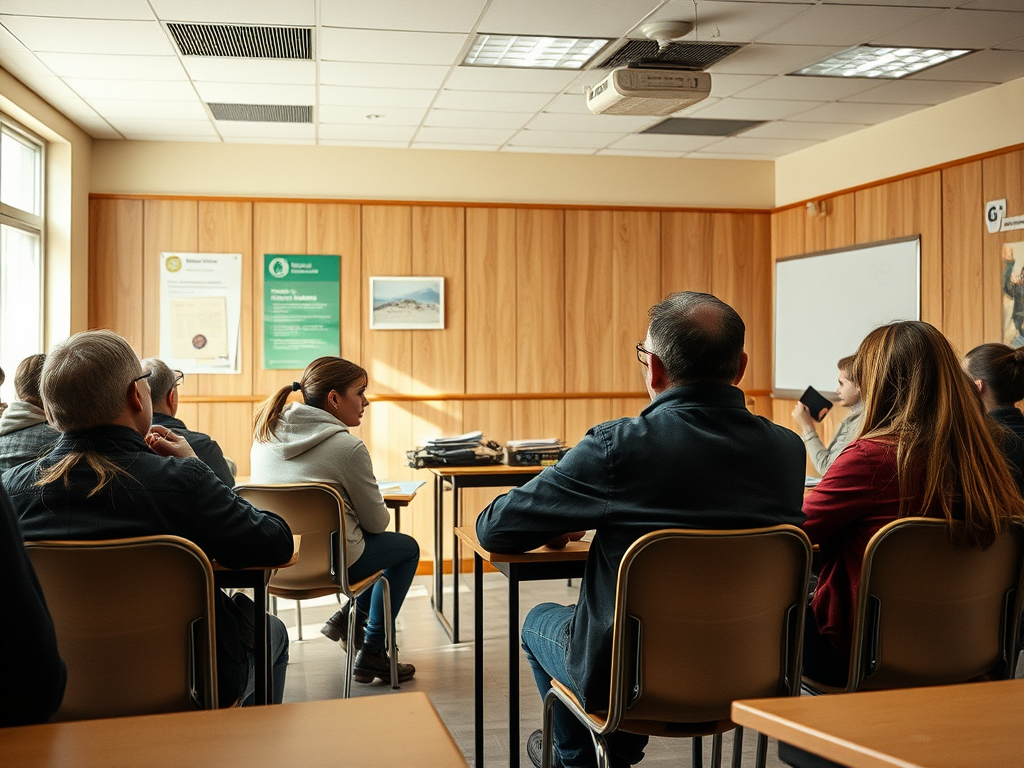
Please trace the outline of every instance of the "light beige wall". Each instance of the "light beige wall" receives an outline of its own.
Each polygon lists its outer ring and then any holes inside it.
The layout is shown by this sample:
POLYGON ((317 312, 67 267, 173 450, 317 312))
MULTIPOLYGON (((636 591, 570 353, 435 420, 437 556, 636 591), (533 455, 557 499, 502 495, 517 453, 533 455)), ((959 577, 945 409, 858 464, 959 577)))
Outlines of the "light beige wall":
POLYGON ((47 225, 45 236, 45 343, 47 347, 62 340, 72 333, 88 327, 88 215, 92 148, 93 140, 82 130, 4 70, 0 68, 0 110, 46 140, 48 156, 46 181, 47 225))
POLYGON ((771 208, 774 200, 774 169, 771 161, 735 161, 394 149, 312 146, 95 141, 92 193, 308 198, 325 199, 443 201, 529 204, 534 203, 681 207, 771 208))
POLYGON ((808 148, 781 158, 775 164, 775 205, 781 206, 1014 145, 1024 142, 1024 78, 1021 78, 808 148))

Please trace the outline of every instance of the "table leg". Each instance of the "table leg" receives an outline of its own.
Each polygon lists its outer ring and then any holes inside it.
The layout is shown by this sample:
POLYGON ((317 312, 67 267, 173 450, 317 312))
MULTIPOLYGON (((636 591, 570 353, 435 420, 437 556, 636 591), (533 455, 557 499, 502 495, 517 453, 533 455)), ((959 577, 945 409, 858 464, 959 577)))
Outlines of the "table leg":
POLYGON ((443 479, 435 474, 434 479, 434 529, 433 533, 434 545, 433 580, 434 586, 431 604, 436 614, 443 609, 443 580, 442 571, 443 567, 442 538, 443 504, 443 479))
POLYGON ((484 762, 484 746, 483 723, 484 719, 483 666, 484 659, 483 638, 483 562, 481 557, 478 553, 474 553, 474 717, 475 739, 474 743, 475 757, 475 768, 483 768, 484 762))
POLYGON ((460 601, 460 541, 454 531, 461 526, 461 511, 460 496, 461 492, 453 477, 453 530, 452 534, 453 544, 453 561, 452 565, 453 595, 452 599, 453 613, 451 628, 451 638, 454 643, 459 643, 460 601))
POLYGON ((519 577, 515 563, 510 565, 508 577, 509 583, 508 608, 509 646, 508 668, 509 676, 509 768, 519 768, 520 760, 520 701, 519 678, 519 577))
POLYGON ((272 699, 270 693, 272 676, 269 669, 270 663, 268 651, 269 637, 269 630, 267 614, 267 584, 269 580, 270 571, 257 571, 262 576, 259 586, 255 585, 254 594, 255 614, 254 619, 254 655, 255 703, 261 705, 268 704, 272 699))

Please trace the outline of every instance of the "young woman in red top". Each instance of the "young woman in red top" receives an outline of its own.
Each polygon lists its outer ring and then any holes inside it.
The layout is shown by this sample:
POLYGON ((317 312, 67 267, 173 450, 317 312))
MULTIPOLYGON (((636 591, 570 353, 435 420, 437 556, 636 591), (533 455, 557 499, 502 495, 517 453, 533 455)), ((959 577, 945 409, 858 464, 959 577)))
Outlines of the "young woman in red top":
POLYGON ((965 373, 950 343, 935 327, 920 321, 903 321, 880 327, 866 336, 857 353, 855 368, 865 405, 860 437, 839 456, 818 486, 805 497, 803 509, 807 516, 804 528, 813 543, 820 545, 821 570, 805 632, 804 672, 813 679, 838 686, 846 683, 855 603, 864 551, 871 536, 892 519, 911 516, 943 517, 964 522, 963 543, 968 546, 989 546, 1012 518, 1024 518, 1024 503, 1004 458, 996 425, 985 417, 977 390, 965 373))

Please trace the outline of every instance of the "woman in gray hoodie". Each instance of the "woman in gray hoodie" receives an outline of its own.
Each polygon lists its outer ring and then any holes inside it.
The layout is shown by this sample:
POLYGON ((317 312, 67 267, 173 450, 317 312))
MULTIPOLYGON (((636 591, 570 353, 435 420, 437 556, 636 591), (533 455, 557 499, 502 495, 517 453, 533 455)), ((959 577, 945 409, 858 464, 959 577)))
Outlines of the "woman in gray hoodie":
POLYGON ((49 453, 60 435, 47 422, 40 393, 41 374, 46 357, 44 353, 25 358, 19 365, 14 378, 16 400, 12 401, 0 417, 0 473, 28 461, 35 460, 49 453))
MULTIPOLYGON (((419 547, 414 537, 385 530, 391 518, 379 490, 366 445, 348 430, 359 425, 366 405, 367 373, 362 367, 337 357, 320 357, 304 370, 301 380, 284 387, 262 404, 256 413, 250 470, 252 483, 322 482, 337 488, 345 503, 348 574, 351 581, 359 581, 382 569, 389 584, 393 617, 398 615, 419 563, 419 547), (301 392, 303 403, 285 403, 293 391, 301 392)), ((358 652, 354 661, 354 680, 366 684, 379 677, 390 684, 390 662, 384 636, 383 588, 380 582, 358 598, 356 637, 350 643, 358 652)), ((347 620, 350 604, 329 619, 322 632, 348 649, 347 620)), ((398 663, 399 683, 411 679, 416 671, 413 665, 398 663)))

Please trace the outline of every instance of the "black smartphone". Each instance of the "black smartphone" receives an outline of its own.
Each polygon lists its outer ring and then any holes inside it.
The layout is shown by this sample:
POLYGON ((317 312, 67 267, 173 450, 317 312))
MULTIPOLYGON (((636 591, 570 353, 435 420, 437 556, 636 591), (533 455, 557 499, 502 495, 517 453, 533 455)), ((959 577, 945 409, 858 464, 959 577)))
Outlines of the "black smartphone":
POLYGON ((833 407, 833 403, 822 395, 815 388, 809 386, 798 400, 808 408, 812 418, 816 421, 821 421, 825 413, 833 407))

